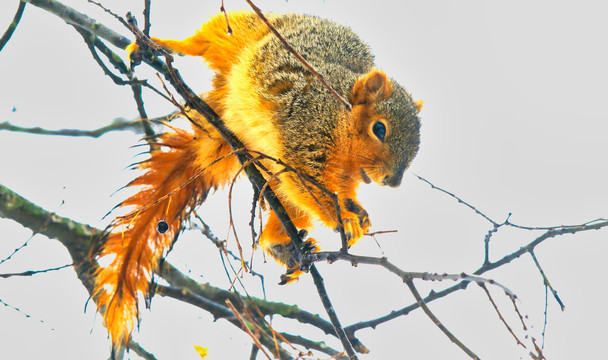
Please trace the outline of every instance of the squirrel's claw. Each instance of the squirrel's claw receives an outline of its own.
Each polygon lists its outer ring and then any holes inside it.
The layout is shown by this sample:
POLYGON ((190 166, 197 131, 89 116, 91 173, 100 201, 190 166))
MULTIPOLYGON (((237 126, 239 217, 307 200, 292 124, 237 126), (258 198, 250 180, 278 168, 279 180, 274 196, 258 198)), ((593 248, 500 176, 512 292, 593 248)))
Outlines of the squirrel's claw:
POLYGON ((299 270, 293 269, 288 269, 285 274, 280 275, 280 280, 279 285, 285 285, 290 283, 296 281, 303 272, 299 270))
POLYGON ((308 253, 312 253, 317 252, 320 250, 315 239, 309 238, 311 239, 305 240, 301 250, 306 254, 308 253))
POLYGON ((125 50, 127 53, 127 57, 128 55, 130 69, 132 69, 136 66, 140 64, 142 61, 142 55, 139 46, 136 42, 133 42, 126 47, 125 50))
MULTIPOLYGON (((284 285, 292 282, 298 279, 300 275, 308 270, 307 267, 300 263, 297 258, 298 254, 295 250, 295 246, 290 242, 279 244, 272 246, 272 256, 287 266, 287 271, 281 277, 280 285, 284 285)), ((309 237, 303 244, 301 250, 304 254, 317 252, 320 250, 315 239, 309 237)))
POLYGON ((351 213, 345 212, 342 215, 342 220, 344 231, 347 241, 348 248, 350 247, 359 241, 368 230, 371 226, 371 222, 366 212, 365 211, 360 214, 351 213))
POLYGON ((342 220, 342 224, 347 241, 348 248, 350 247, 361 239, 371 226, 371 222, 367 212, 355 199, 349 198, 344 201, 341 216, 342 220))

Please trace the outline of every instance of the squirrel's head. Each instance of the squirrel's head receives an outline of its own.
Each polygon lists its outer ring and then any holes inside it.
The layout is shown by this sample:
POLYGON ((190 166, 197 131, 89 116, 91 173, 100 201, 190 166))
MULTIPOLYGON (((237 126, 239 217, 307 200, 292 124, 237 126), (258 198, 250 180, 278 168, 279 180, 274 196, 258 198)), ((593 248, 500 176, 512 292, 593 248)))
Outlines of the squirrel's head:
POLYGON ((396 82, 388 78, 384 72, 377 70, 373 70, 357 80, 353 87, 350 100, 353 107, 350 124, 351 128, 352 140, 351 144, 352 158, 360 169, 362 180, 368 183, 372 180, 381 185, 387 185, 393 187, 399 186, 404 172, 418 151, 420 132, 420 122, 417 115, 420 110, 422 102, 414 102, 409 94, 396 82))

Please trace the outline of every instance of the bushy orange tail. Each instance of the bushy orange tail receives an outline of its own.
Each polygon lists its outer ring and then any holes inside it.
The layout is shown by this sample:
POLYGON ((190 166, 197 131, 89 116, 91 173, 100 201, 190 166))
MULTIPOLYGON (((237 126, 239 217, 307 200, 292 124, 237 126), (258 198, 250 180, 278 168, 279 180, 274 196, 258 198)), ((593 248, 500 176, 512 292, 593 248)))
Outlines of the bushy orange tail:
POLYGON ((160 260, 166 255, 182 228, 184 219, 191 209, 203 202, 210 189, 222 186, 232 179, 239 166, 235 156, 230 155, 231 149, 214 129, 207 125, 204 129, 195 129, 194 133, 177 129, 160 136, 159 149, 151 153, 151 157, 137 165, 146 172, 128 185, 141 187, 140 191, 128 198, 119 206, 133 208, 128 214, 115 219, 99 254, 99 259, 110 261, 108 266, 100 268, 96 274, 95 298, 111 338, 114 349, 121 348, 127 344, 138 317, 138 300, 147 296, 152 275, 157 270, 160 260))

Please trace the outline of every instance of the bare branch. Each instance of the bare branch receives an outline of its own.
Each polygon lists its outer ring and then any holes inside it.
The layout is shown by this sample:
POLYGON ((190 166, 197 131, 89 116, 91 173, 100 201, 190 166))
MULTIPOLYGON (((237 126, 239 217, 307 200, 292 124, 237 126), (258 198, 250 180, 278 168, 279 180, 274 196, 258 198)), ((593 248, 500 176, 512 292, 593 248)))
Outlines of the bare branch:
POLYGON ((27 246, 31 240, 36 234, 34 232, 23 244, 18 247, 10 254, 1 260, 0 261, 0 265, 11 259, 12 257, 27 246))
POLYGON ((336 350, 326 345, 325 342, 315 342, 310 340, 303 337, 285 333, 281 333, 282 337, 283 337, 291 343, 301 345, 308 349, 319 351, 332 356, 332 359, 344 360, 348 358, 346 356, 342 356, 344 353, 336 350))
POLYGON ((432 183, 424 178, 418 175, 414 174, 418 179, 426 183, 433 189, 435 189, 445 194, 446 194, 455 199, 460 203, 464 205, 472 210, 477 214, 481 216, 485 219, 491 223, 496 227, 500 226, 499 224, 480 211, 475 207, 471 205, 454 194, 448 191, 436 186, 432 183))
POLYGON ((69 129, 51 130, 38 127, 29 128, 17 126, 12 124, 7 121, 0 123, 0 130, 5 130, 9 131, 43 135, 63 136, 84 137, 90 137, 97 138, 107 133, 114 131, 130 130, 136 133, 141 132, 141 128, 137 122, 138 121, 129 121, 123 118, 116 119, 110 124, 94 130, 69 129))
MULTIPOLYGON (((525 323, 529 316, 524 316, 518 308, 516 300, 512 298, 510 298, 514 308, 515 313, 517 314, 522 325, 523 330, 527 333, 530 327, 525 323)), ((528 336, 530 340, 534 347, 536 354, 530 352, 531 357, 538 360, 545 359, 544 355, 542 353, 542 349, 540 349, 536 343, 536 339, 532 336, 528 336)))
POLYGON ((596 230, 608 227, 608 220, 599 219, 592 222, 585 223, 580 225, 576 225, 547 230, 545 233, 539 236, 525 246, 510 254, 505 256, 499 260, 491 263, 485 264, 473 273, 476 275, 480 275, 488 271, 492 270, 510 262, 533 250, 540 244, 546 240, 558 236, 568 234, 574 234, 578 232, 592 230, 596 230))
POLYGON ((226 31, 228 35, 232 35, 233 34, 233 30, 230 25, 228 15, 224 6, 224 0, 221 0, 221 3, 220 10, 224 15, 227 27, 226 31))
MULTIPOLYGON (((296 305, 288 305, 283 303, 267 301, 249 296, 246 301, 253 301, 264 315, 279 315, 283 317, 296 320, 304 324, 308 324, 317 328, 327 334, 336 336, 331 323, 325 320, 318 315, 310 313, 301 309, 296 305)), ((195 293, 217 303, 224 303, 226 299, 230 299, 235 303, 238 299, 235 293, 214 287, 207 284, 200 284, 188 277, 184 275, 170 264, 164 261, 161 275, 171 286, 178 287, 185 287, 191 290, 195 293)))
POLYGON ((479 359, 479 357, 469 349, 457 338, 448 330, 430 310, 420 295, 413 283, 414 282, 410 279, 405 282, 410 289, 418 304, 437 327, 454 343, 459 347, 468 355, 473 359, 479 359))
MULTIPOLYGON (((524 230, 536 230, 540 231, 545 230, 577 229, 583 226, 590 225, 608 220, 602 218, 598 218, 578 225, 567 225, 547 226, 539 227, 523 226, 510 222, 511 213, 509 213, 507 218, 504 222, 500 223, 497 222, 479 210, 474 206, 465 201, 460 197, 442 188, 435 185, 428 180, 418 175, 414 174, 418 179, 428 184, 432 188, 450 196, 476 213, 494 225, 495 230, 496 229, 502 226, 509 226, 524 230)), ((489 232, 496 232, 494 229, 489 232)))
POLYGON ((205 310, 212 314, 216 320, 220 318, 224 318, 232 322, 235 320, 234 315, 230 308, 215 302, 197 294, 196 294, 187 288, 178 288, 170 286, 156 285, 155 289, 155 293, 162 296, 167 296, 189 303, 205 310))
POLYGON ((12 36, 18 25, 25 9, 26 3, 22 1, 20 1, 18 8, 12 20, 7 29, 0 39, 0 52, 8 42, 12 36))
POLYGON ((75 10, 74 9, 54 0, 23 0, 23 1, 43 9, 61 18, 70 24, 78 26, 86 30, 95 35, 105 39, 115 46, 123 49, 131 43, 129 39, 115 32, 104 25, 75 10))
MULTIPOLYGON (((472 274, 478 276, 509 263, 532 250, 541 243, 547 239, 566 234, 572 234, 581 231, 596 230, 608 227, 608 221, 599 219, 577 226, 573 226, 557 230, 550 230, 536 238, 527 245, 510 254, 506 255, 502 258, 495 262, 484 264, 472 274)), ((374 328, 378 325, 389 321, 400 316, 405 316, 420 306, 416 303, 394 311, 386 315, 375 319, 360 322, 348 326, 344 329, 347 333, 351 334, 358 330, 369 327, 374 328)), ((456 291, 465 289, 469 283, 469 280, 464 280, 455 285, 437 292, 433 291, 428 296, 424 298, 424 302, 427 303, 444 297, 456 291)))
POLYGON ((150 36, 151 21, 150 21, 151 1, 152 0, 145 0, 144 3, 144 9, 143 13, 144 17, 144 27, 143 31, 144 35, 149 36, 150 36))
MULTIPOLYGON (((106 75, 110 77, 115 84, 120 85, 125 85, 130 83, 129 81, 121 79, 120 77, 112 73, 103 62, 97 53, 96 48, 95 41, 97 37, 85 30, 75 25, 74 28, 82 37, 90 51, 93 58, 106 75)), ((119 64, 115 62, 115 66, 120 72, 126 75, 130 73, 127 68, 121 61, 122 66, 116 66, 119 64)))
POLYGON ((146 360, 157 360, 157 358, 152 354, 147 351, 142 347, 138 343, 131 340, 128 345, 128 348, 133 351, 139 356, 146 360))
POLYGON ((483 284, 479 284, 479 286, 483 289, 499 318, 509 332, 514 338, 516 341, 517 345, 521 346, 524 348, 526 348, 525 344, 520 340, 506 321, 503 316, 486 286, 483 284))
POLYGON ((423 272, 408 272, 401 269, 394 265, 385 257, 380 258, 354 255, 340 251, 335 252, 320 252, 307 254, 303 257, 308 261, 324 261, 333 262, 337 260, 349 261, 354 266, 361 264, 378 265, 383 267, 400 278, 404 281, 415 278, 425 280, 432 281, 455 280, 453 281, 463 280, 469 282, 475 282, 481 284, 487 284, 496 286, 502 289, 508 295, 515 298, 517 297, 512 291, 505 286, 493 280, 473 275, 469 275, 465 273, 457 274, 442 274, 423 272))
POLYGON ((0 278, 6 278, 18 276, 30 276, 43 273, 60 270, 66 268, 71 267, 75 264, 68 264, 57 267, 40 270, 31 270, 23 272, 18 273, 14 273, 0 274, 0 278))
POLYGON ((543 282, 546 287, 551 290, 552 293, 555 299, 558 303, 559 304, 562 311, 566 310, 565 309, 565 306, 560 298, 557 293, 557 292, 550 283, 537 258, 533 250, 529 252, 543 279, 543 282))
MULTIPOLYGON (((91 294, 93 287, 93 275, 97 267, 97 263, 90 258, 92 241, 103 234, 101 231, 65 218, 60 217, 40 208, 4 187, 0 186, 0 217, 14 220, 29 228, 35 232, 58 240, 64 244, 75 262, 65 267, 74 266, 80 279, 91 294)), ((157 290, 162 295, 178 298, 206 309, 215 316, 235 321, 232 311, 215 301, 224 301, 229 298, 236 302, 239 295, 205 284, 199 284, 184 275, 166 262, 163 262, 163 270, 160 275, 170 283, 181 288, 157 286, 157 290)), ((328 334, 334 335, 331 324, 318 316, 299 309, 297 306, 265 301, 261 299, 248 298, 247 302, 252 300, 264 315, 276 314, 315 326, 328 334)), ((281 349, 281 359, 292 358, 281 349)), ((273 348, 272 343, 264 343, 269 348, 273 348)))
POLYGON ((272 360, 268 354, 263 347, 256 335, 253 334, 253 333, 247 324, 239 313, 234 306, 230 300, 226 300, 226 303, 228 306, 233 312, 234 313, 241 324, 242 329, 247 333, 262 352, 266 357, 268 360, 272 360))
POLYGON ((319 295, 325 309, 329 316, 335 331, 350 359, 353 360, 357 359, 354 349, 345 332, 339 320, 327 293, 324 285, 324 281, 316 267, 312 266, 310 272, 312 276, 319 295))

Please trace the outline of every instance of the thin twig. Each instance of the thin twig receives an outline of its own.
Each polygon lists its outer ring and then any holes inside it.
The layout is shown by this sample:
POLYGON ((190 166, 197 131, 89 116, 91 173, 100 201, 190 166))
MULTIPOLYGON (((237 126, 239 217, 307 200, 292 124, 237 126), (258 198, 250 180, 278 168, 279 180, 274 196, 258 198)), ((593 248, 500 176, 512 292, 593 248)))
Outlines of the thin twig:
POLYGON ((252 360, 256 360, 259 352, 259 348, 254 342, 251 347, 251 351, 250 358, 248 359, 252 360))
POLYGON ((146 138, 150 146, 150 151, 155 150, 155 145, 156 137, 148 118, 143 102, 142 93, 142 83, 137 80, 123 62, 100 41, 94 35, 79 27, 73 26, 83 38, 94 59, 104 72, 107 75, 118 85, 130 85, 133 93, 134 99, 136 103, 141 122, 140 123, 146 136, 146 138), (106 66, 97 53, 96 48, 100 48, 102 52, 108 59, 119 71, 127 76, 129 80, 124 80, 112 73, 106 66))
POLYGON ((435 325, 454 343, 464 351, 467 355, 473 359, 479 359, 479 357, 467 347, 445 327, 439 320, 430 310, 420 295, 418 291, 414 285, 412 280, 410 279, 404 282, 406 283, 412 293, 418 304, 435 325))
POLYGON ((151 4, 151 0, 145 0, 144 3, 144 8, 143 12, 144 18, 144 25, 143 34, 147 36, 150 36, 151 21, 150 18, 151 4))
POLYGON ((544 319, 542 332, 541 337, 542 335, 542 340, 541 349, 544 349, 545 342, 546 336, 545 338, 548 320, 548 287, 549 286, 545 285, 545 298, 544 315, 544 319))
POLYGON ((369 233, 363 234, 367 236, 373 236, 371 237, 378 235, 390 233, 396 233, 399 231, 397 230, 379 230, 381 231, 377 231, 369 233))
MULTIPOLYGON (((220 253, 225 254, 231 257, 235 260, 241 262, 241 258, 226 248, 226 242, 221 240, 215 236, 208 225, 201 218, 196 211, 193 211, 193 214, 197 220, 201 223, 202 227, 197 224, 193 224, 194 228, 198 230, 210 240, 218 249, 220 253)), ((251 269, 250 263, 244 262, 252 275, 260 278, 262 289, 264 299, 266 299, 266 294, 263 275, 252 270, 251 269)))
MULTIPOLYGON (((317 328, 326 334, 336 336, 332 326, 330 322, 321 318, 318 314, 313 314, 301 309, 296 305, 288 305, 283 303, 271 302, 261 299, 248 296, 248 301, 255 303, 264 316, 268 316, 279 315, 285 318, 295 320, 303 324, 307 324, 317 328)), ((208 284, 201 284, 186 276, 166 261, 163 265, 162 276, 166 281, 174 287, 184 287, 189 289, 194 293, 200 296, 205 297, 217 303, 224 303, 226 299, 232 299, 238 302, 236 293, 214 287, 208 284)))
MULTIPOLYGON (((59 217, 35 205, 6 188, 0 185, 0 217, 14 220, 35 232, 60 241, 69 251, 75 262, 74 266, 78 276, 90 293, 93 291, 93 275, 97 268, 97 263, 90 258, 92 244, 91 240, 103 235, 102 231, 66 218, 59 217), (47 219, 51 219, 49 225, 45 225, 47 219)), ((219 305, 217 301, 222 302, 226 299, 235 297, 234 293, 205 284, 200 284, 187 277, 172 266, 167 262, 162 262, 162 277, 171 284, 181 288, 158 286, 157 291, 162 295, 174 297, 204 308, 209 307, 209 312, 217 318, 223 318, 240 328, 240 324, 233 316, 232 312, 224 306, 219 305), (206 297, 207 301, 200 299, 206 297)), ((319 316, 300 309, 295 305, 271 302, 260 299, 251 298, 260 308, 263 313, 269 315, 276 314, 314 326, 327 334, 334 335, 331 324, 319 316)), ((286 360, 293 358, 281 348, 281 359, 286 360)), ((272 347, 274 343, 263 342, 267 348, 272 347)))
POLYGON ((231 309, 223 305, 213 301, 207 298, 194 293, 193 291, 187 288, 179 288, 171 286, 157 285, 156 289, 156 293, 162 296, 166 296, 180 300, 201 308, 212 314, 216 320, 222 318, 224 318, 229 321, 233 321, 235 316, 231 309))
POLYGON ((23 272, 18 273, 14 273, 0 274, 0 278, 7 278, 19 276, 31 276, 37 274, 45 273, 53 271, 55 271, 74 266, 74 264, 68 264, 57 267, 40 270, 31 270, 23 272))
POLYGON ((591 223, 586 223, 581 225, 564 227, 557 230, 553 229, 548 230, 544 233, 536 238, 528 244, 496 261, 484 265, 474 272, 475 275, 480 275, 485 272, 495 269, 518 258, 530 251, 543 242, 548 239, 567 234, 572 234, 583 231, 594 230, 600 229, 608 226, 608 221, 602 221, 589 224, 591 223))
POLYGON ((70 24, 79 26, 95 35, 107 40, 115 46, 125 49, 131 42, 129 39, 117 33, 74 9, 54 0, 22 0, 43 9, 59 17, 70 24))
POLYGON ((455 199, 460 203, 466 206, 471 209, 477 214, 481 216, 495 226, 499 226, 499 224, 477 209, 477 208, 463 200, 459 197, 454 194, 435 185, 421 176, 414 174, 418 179, 428 184, 432 188, 444 193, 455 199))
POLYGON ((26 3, 22 1, 20 1, 18 8, 9 26, 3 35, 0 39, 0 52, 8 42, 12 36, 18 25, 25 9, 26 3))
POLYGON ((516 341, 517 345, 519 345, 527 349, 527 348, 523 342, 518 338, 512 329, 508 324, 499 309, 489 291, 485 285, 486 284, 479 284, 479 285, 484 291, 497 314, 500 320, 504 325, 509 332, 514 338, 516 341))
POLYGON ((9 260, 16 254, 28 245, 28 244, 37 233, 33 233, 23 244, 18 247, 9 255, 1 260, 0 261, 0 265, 9 260))
POLYGON ((243 252, 234 223, 232 207, 232 196, 234 185, 238 177, 247 165, 255 163, 261 158, 258 156, 248 160, 244 163, 243 163, 230 182, 228 194, 229 225, 232 230, 239 253, 240 258, 241 262, 241 267, 245 267, 246 271, 250 271, 244 259, 243 252))
MULTIPOLYGON (((1 299, 0 300, 0 304, 7 308, 11 309, 17 312, 21 315, 28 319, 35 319, 35 321, 44 324, 48 326, 48 323, 42 318, 38 318, 35 316, 30 314, 19 308, 14 306, 7 303, 1 299)), ((55 329, 51 327, 50 330, 55 330, 55 329)))
MULTIPOLYGON (((578 227, 565 228, 557 231, 553 230, 547 232, 536 238, 525 246, 515 251, 492 263, 483 264, 480 268, 476 270, 473 274, 478 276, 509 263, 527 253, 546 240, 560 235, 571 234, 581 231, 596 230, 608 227, 608 221, 602 221, 598 222, 595 220, 592 222, 588 222, 578 227)), ((392 311, 388 314, 371 320, 362 321, 348 326, 344 329, 347 333, 351 334, 358 330, 365 328, 373 328, 400 316, 405 316, 420 306, 415 303, 398 310, 392 311)), ((469 283, 467 279, 443 290, 437 292, 433 291, 428 296, 424 298, 425 304, 444 297, 454 292, 465 289, 469 283)))
POLYGON ((558 303, 559 304, 562 311, 566 310, 565 309, 565 306, 560 298, 557 293, 557 292, 550 283, 537 258, 533 250, 530 250, 529 252, 533 260, 543 279, 544 285, 548 287, 551 291, 555 299, 558 303))
POLYGON ((88 2, 97 6, 120 22, 121 24, 127 28, 129 28, 129 26, 127 22, 120 16, 109 9, 105 7, 100 3, 92 0, 88 0, 88 2))
MULTIPOLYGON (((33 232, 31 236, 20 246, 17 248, 9 255, 5 258, 1 260, 0 261, 0 265, 9 260, 17 253, 27 246, 34 236, 38 234, 38 232, 33 232)), ((40 231, 44 231, 48 226, 51 222, 55 213, 55 212, 49 214, 40 229, 40 231)), ((60 206, 63 205, 63 200, 60 205, 60 206)))
MULTIPOLYGON (((157 293, 162 296, 167 296, 186 302, 210 312, 216 319, 223 318, 240 329, 247 332, 250 329, 239 320, 240 315, 232 308, 228 306, 222 305, 206 297, 204 297, 195 293, 195 289, 185 288, 178 288, 171 286, 165 286, 159 285, 157 289, 157 293)), ((280 348, 281 358, 287 359, 291 359, 287 352, 280 348)), ((274 344, 267 341, 262 338, 261 340, 268 349, 274 344)), ((227 303, 231 300, 227 297, 224 297, 223 301, 227 303)), ((234 293, 226 292, 232 294, 234 293)))
MULTIPOLYGON (((274 345, 274 353, 276 357, 281 358, 281 353, 286 351, 279 346, 281 342, 286 344, 292 348, 295 352, 297 349, 280 333, 275 331, 271 325, 264 319, 264 315, 256 304, 255 302, 249 302, 259 317, 256 318, 249 309, 243 298, 236 292, 237 299, 244 315, 252 326, 256 329, 256 333, 261 340, 268 339, 264 342, 274 345), (269 336, 269 331, 273 335, 269 336)), ((249 296, 247 300, 252 300, 249 296)), ((272 347, 267 348, 272 351, 272 347)), ((299 357, 295 358, 299 360, 299 357)))
POLYGON ((243 329, 252 339, 256 345, 257 345, 268 360, 272 360, 260 342, 257 336, 254 335, 247 324, 234 306, 230 300, 226 300, 226 305, 230 308, 237 318, 241 323, 243 329))
POLYGON ((156 146, 154 144, 157 138, 155 133, 150 123, 144 104, 142 94, 142 88, 141 84, 131 84, 133 95, 137 107, 141 122, 140 123, 142 126, 146 135, 146 140, 150 146, 150 151, 156 150, 156 146))
POLYGON ((52 130, 35 127, 30 128, 17 126, 10 123, 8 121, 0 123, 0 130, 5 130, 9 131, 43 135, 64 136, 80 137, 80 136, 97 138, 111 131, 119 131, 128 130, 136 132, 142 132, 136 121, 128 121, 122 118, 118 118, 110 124, 94 130, 68 129, 52 130))
MULTIPOLYGON (((258 235, 255 229, 255 224, 256 210, 258 210, 258 204, 260 203, 259 207, 260 211, 263 205, 259 202, 260 197, 260 193, 258 189, 252 186, 253 190, 253 194, 251 207, 250 212, 251 215, 249 225, 251 233, 252 243, 252 248, 256 248, 259 242, 258 235)), ((260 220, 260 236, 263 228, 261 214, 259 218, 260 220)), ((252 255, 253 257, 253 252, 252 255)))
POLYGON ((227 27, 227 29, 226 30, 228 35, 232 35, 233 33, 233 29, 231 28, 229 20, 228 15, 224 6, 224 0, 222 0, 221 3, 220 10, 224 15, 227 27))
POLYGON ((344 354, 344 352, 340 352, 326 345, 325 342, 315 342, 300 336, 296 336, 291 334, 284 333, 280 333, 281 336, 291 343, 301 345, 308 349, 312 349, 329 355, 333 359, 337 359, 344 360, 348 359, 344 354))
POLYGON ((348 355, 350 360, 354 360, 358 359, 355 353, 354 349, 343 328, 332 305, 324 285, 324 281, 320 274, 314 265, 309 269, 320 298, 334 328, 336 334, 341 342, 343 347, 348 355))
MULTIPOLYGON (((523 330, 528 333, 530 327, 526 325, 526 319, 528 319, 528 316, 523 316, 517 305, 516 299, 509 297, 513 305, 515 313, 517 314, 522 325, 523 330)), ((530 335, 528 336, 534 347, 537 354, 530 353, 531 356, 536 359, 546 359, 542 353, 542 349, 540 349, 536 343, 536 339, 530 335)))
MULTIPOLYGON (((110 71, 101 59, 97 53, 94 41, 97 38, 93 34, 77 26, 73 26, 76 31, 81 35, 87 46, 92 56, 95 61, 103 71, 105 75, 109 76, 114 83, 118 85, 125 85, 131 83, 127 80, 124 80, 110 71)), ((127 74, 126 67, 123 63, 125 74, 127 74)), ((121 69, 119 66, 119 72, 121 69)))
POLYGON ((495 227, 508 226, 524 230, 537 231, 563 230, 576 229, 585 226, 608 221, 607 219, 599 218, 576 225, 567 225, 547 226, 535 227, 519 225, 510 221, 511 213, 509 213, 506 220, 502 223, 498 223, 472 205, 465 201, 460 197, 442 188, 435 185, 428 180, 418 175, 414 174, 418 179, 428 184, 431 188, 446 194, 455 199, 460 203, 463 204, 494 225, 495 227))
POLYGON ((383 267, 392 273, 398 276, 404 281, 414 278, 430 281, 438 281, 451 280, 456 281, 460 280, 482 284, 487 284, 499 287, 507 294, 515 298, 518 297, 509 288, 493 280, 474 275, 470 275, 465 273, 455 274, 451 274, 443 273, 443 274, 424 272, 411 272, 405 271, 394 265, 385 257, 373 257, 353 255, 339 251, 333 252, 318 252, 305 255, 305 260, 314 262, 323 261, 333 262, 337 260, 342 260, 350 262, 354 266, 361 264, 378 265, 383 267))
POLYGON ((144 349, 141 345, 136 342, 132 340, 130 340, 128 346, 129 349, 134 351, 138 356, 146 360, 157 360, 157 358, 151 353, 144 349))
POLYGON ((187 112, 185 108, 176 100, 171 92, 170 92, 165 83, 160 76, 160 74, 156 73, 157 78, 160 80, 163 87, 167 95, 166 97, 172 104, 178 108, 181 114, 193 125, 202 130, 203 129, 202 125, 195 120, 190 117, 187 112))

